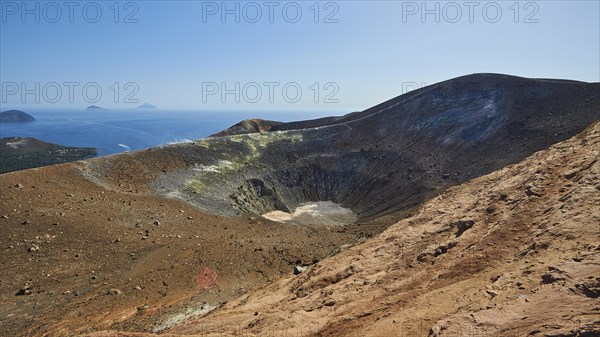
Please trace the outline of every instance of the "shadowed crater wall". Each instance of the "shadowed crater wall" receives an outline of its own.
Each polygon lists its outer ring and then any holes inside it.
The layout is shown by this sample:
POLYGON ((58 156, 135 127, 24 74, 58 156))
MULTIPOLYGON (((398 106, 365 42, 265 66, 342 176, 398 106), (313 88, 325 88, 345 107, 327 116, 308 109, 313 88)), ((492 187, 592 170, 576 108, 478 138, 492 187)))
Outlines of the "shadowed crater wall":
POLYGON ((160 195, 183 199, 210 213, 221 215, 232 215, 245 212, 260 214, 278 210, 292 213, 297 206, 308 202, 331 201, 355 212, 361 222, 385 215, 394 215, 417 205, 448 187, 485 174, 521 160, 533 153, 575 135, 600 117, 600 85, 573 81, 527 79, 497 74, 477 74, 454 79, 408 93, 364 111, 342 116, 309 121, 268 125, 269 132, 243 134, 205 139, 189 144, 181 144, 115 157, 108 161, 94 163, 91 167, 107 176, 115 184, 121 179, 112 173, 119 161, 135 161, 150 176, 144 182, 160 195), (172 161, 180 164, 168 165, 172 161))

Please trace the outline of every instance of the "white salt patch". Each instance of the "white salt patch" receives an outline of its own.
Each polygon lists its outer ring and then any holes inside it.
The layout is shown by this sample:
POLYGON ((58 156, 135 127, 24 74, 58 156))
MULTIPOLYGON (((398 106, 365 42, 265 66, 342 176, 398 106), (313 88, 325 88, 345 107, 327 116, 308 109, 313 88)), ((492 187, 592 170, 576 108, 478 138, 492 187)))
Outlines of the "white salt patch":
POLYGON ((192 168, 193 171, 200 172, 215 172, 219 173, 218 166, 214 165, 207 166, 203 165, 200 165, 196 164, 195 167, 192 168))
POLYGON ((261 215, 265 218, 273 221, 285 223, 291 223, 305 225, 313 225, 338 226, 350 224, 356 221, 356 215, 351 209, 344 208, 337 204, 330 201, 322 201, 318 202, 301 204, 293 213, 289 213, 281 211, 274 211, 261 215))
POLYGON ((198 172, 212 172, 221 173, 221 171, 225 169, 229 169, 233 167, 233 163, 230 161, 226 160, 222 160, 218 162, 218 165, 212 165, 208 166, 197 164, 192 168, 193 171, 198 172))
POLYGON ((185 321, 193 317, 199 317, 203 316, 207 314, 219 306, 211 306, 207 303, 203 303, 196 306, 187 308, 184 312, 175 315, 171 317, 161 324, 153 328, 152 332, 155 333, 168 329, 185 321))

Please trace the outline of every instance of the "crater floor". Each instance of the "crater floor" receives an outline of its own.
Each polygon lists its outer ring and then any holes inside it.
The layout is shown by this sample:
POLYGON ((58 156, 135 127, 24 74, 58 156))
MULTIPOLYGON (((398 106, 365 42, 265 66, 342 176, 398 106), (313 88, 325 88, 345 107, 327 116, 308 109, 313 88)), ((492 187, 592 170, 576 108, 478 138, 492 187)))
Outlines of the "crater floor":
POLYGON ((278 222, 302 225, 320 225, 329 227, 346 225, 354 223, 357 219, 356 215, 352 210, 345 208, 340 205, 330 201, 322 201, 302 204, 291 213, 277 210, 266 213, 262 215, 266 219, 278 222))

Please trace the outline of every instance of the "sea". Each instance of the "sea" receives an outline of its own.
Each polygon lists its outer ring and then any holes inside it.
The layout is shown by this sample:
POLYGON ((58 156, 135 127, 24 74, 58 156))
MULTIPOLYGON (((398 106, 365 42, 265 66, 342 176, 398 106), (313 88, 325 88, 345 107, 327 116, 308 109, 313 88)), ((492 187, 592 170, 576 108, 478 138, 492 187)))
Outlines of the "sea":
POLYGON ((162 145, 201 139, 225 129, 245 119, 256 118, 275 120, 285 122, 346 114, 342 111, 290 111, 286 112, 266 111, 189 111, 140 110, 116 111, 109 110, 93 111, 44 110, 23 110, 35 118, 36 122, 26 123, 0 123, 0 138, 9 137, 32 137, 43 141, 67 146, 96 148, 99 156, 103 156, 130 151, 140 150, 162 145))

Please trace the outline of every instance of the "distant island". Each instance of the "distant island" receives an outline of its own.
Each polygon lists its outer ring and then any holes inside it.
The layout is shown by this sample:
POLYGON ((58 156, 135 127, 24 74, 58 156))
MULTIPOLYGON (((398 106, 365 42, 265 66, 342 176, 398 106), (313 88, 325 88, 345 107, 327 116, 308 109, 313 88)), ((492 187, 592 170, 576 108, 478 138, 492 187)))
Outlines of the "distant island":
POLYGON ((157 109, 157 107, 153 105, 148 103, 145 103, 136 108, 139 109, 157 109))
POLYGON ((87 107, 86 111, 106 111, 107 109, 97 106, 93 105, 87 107))
POLYGON ((84 148, 70 147, 49 143, 33 138, 9 137, 7 138, 0 138, 0 158, 3 158, 0 162, 0 174, 15 171, 44 166, 70 162, 91 158, 96 156, 97 152, 95 148, 84 148))
POLYGON ((24 112, 16 110, 10 110, 8 111, 0 112, 0 122, 3 123, 15 123, 34 122, 35 118, 28 114, 24 112))

